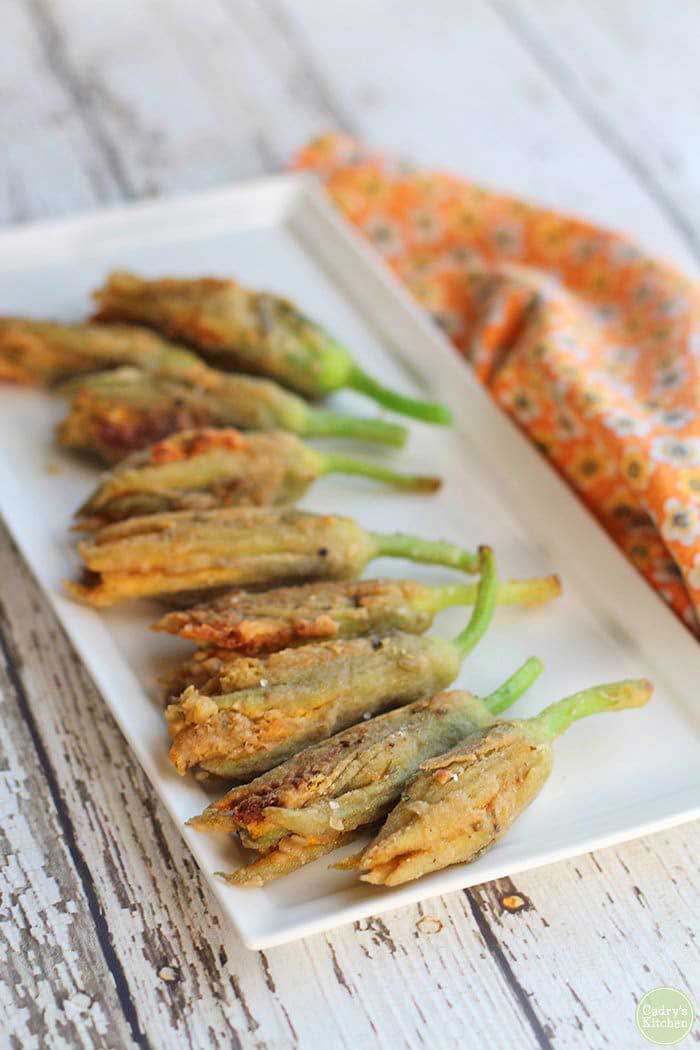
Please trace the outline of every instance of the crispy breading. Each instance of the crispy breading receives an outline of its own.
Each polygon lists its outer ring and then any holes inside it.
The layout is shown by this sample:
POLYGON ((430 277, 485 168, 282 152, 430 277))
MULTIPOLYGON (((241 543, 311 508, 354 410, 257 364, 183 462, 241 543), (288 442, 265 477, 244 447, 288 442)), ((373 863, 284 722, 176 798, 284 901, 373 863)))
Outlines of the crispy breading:
POLYGON ((226 508, 199 512, 186 511, 151 515, 107 525, 77 547, 89 574, 82 582, 67 584, 71 595, 92 605, 105 606, 128 598, 213 589, 229 585, 262 586, 299 579, 353 577, 378 550, 375 538, 350 519, 329 515, 318 515, 292 509, 226 508))
POLYGON ((364 881, 393 885, 416 878, 430 871, 474 858, 498 840, 537 795, 551 772, 552 748, 548 745, 536 745, 528 734, 521 731, 517 723, 502 723, 472 736, 445 755, 423 764, 422 771, 404 791, 401 800, 391 812, 378 835, 356 861, 364 881))
POLYGON ((291 434, 281 431, 244 434, 233 428, 205 429, 180 432, 128 457, 107 475, 78 512, 77 528, 92 530, 110 522, 147 514, 183 510, 202 510, 230 506, 259 506, 284 504, 297 501, 323 469, 323 456, 291 434))
POLYGON ((208 277, 146 280, 126 272, 116 272, 93 294, 98 307, 96 319, 102 321, 129 321, 150 325, 171 338, 177 338, 235 369, 270 376, 306 396, 318 397, 336 388, 336 375, 342 379, 352 363, 349 354, 312 321, 301 314, 288 300, 263 292, 249 291, 233 280, 208 277))
POLYGON ((80 377, 64 385, 61 390, 70 400, 69 414, 58 429, 58 441, 66 446, 98 455, 107 463, 116 463, 127 455, 178 431, 210 426, 231 426, 254 431, 284 430, 308 436, 342 436, 401 447, 406 441, 406 427, 379 419, 356 417, 312 408, 297 396, 268 380, 220 372, 199 362, 196 381, 170 373, 165 369, 154 372, 128 366, 80 377))
POLYGON ((69 592, 91 605, 109 605, 128 598, 173 594, 183 595, 235 586, 266 588, 278 584, 318 579, 341 579, 357 577, 371 559, 383 555, 451 566, 469 572, 478 571, 480 556, 448 542, 397 533, 385 534, 368 532, 351 519, 332 515, 321 515, 288 508, 225 508, 201 511, 182 511, 141 516, 105 526, 77 546, 87 571, 82 581, 68 584, 69 592))
POLYGON ((383 814, 422 761, 447 749, 489 716, 482 702, 468 693, 456 692, 439 694, 358 724, 320 743, 311 746, 246 785, 234 789, 189 822, 202 830, 242 831, 246 844, 265 851, 289 834, 297 834, 297 828, 288 828, 282 821, 293 823, 299 813, 305 840, 320 841, 336 832, 347 832, 376 820, 383 814))
POLYGON ((216 387, 187 384, 171 377, 151 374, 135 368, 126 367, 74 380, 65 390, 70 398, 69 414, 58 428, 58 442, 68 447, 95 453, 108 463, 118 462, 130 453, 140 450, 179 431, 211 426, 235 426, 247 430, 269 430, 277 428, 303 432, 308 409, 303 402, 267 381, 241 376, 221 375, 222 383, 216 387))
MULTIPOLYGON (((315 640, 337 637, 349 638, 374 633, 381 634, 394 629, 419 634, 428 629, 439 610, 459 604, 472 605, 478 589, 473 583, 430 586, 408 579, 374 579, 355 581, 324 581, 254 593, 236 590, 188 609, 170 612, 154 624, 154 630, 178 635, 199 645, 251 654, 269 652, 315 640)), ((551 600, 561 594, 561 584, 556 576, 502 582, 497 591, 497 603, 530 606, 551 600)))
POLYGON ((444 424, 451 422, 451 414, 444 406, 420 401, 385 387, 358 366, 347 349, 320 326, 305 316, 289 301, 266 292, 253 292, 234 281, 214 278, 173 278, 146 280, 128 272, 116 272, 93 294, 98 306, 97 320, 127 320, 146 324, 171 337, 183 340, 225 367, 268 376, 308 398, 319 398, 344 387, 353 387, 393 410, 431 422, 444 424))
POLYGON ((241 780, 271 768, 305 746, 379 712, 435 693, 452 681, 460 668, 460 653, 453 644, 438 638, 423 638, 397 632, 378 637, 342 639, 284 650, 259 658, 234 656, 227 660, 215 659, 216 670, 199 689, 191 685, 166 711, 173 739, 170 756, 180 774, 197 765, 224 778, 241 780))
POLYGON ((593 713, 643 706, 651 694, 651 683, 645 680, 619 682, 586 690, 550 706, 533 719, 497 723, 470 735, 447 753, 423 762, 419 771, 373 841, 353 862, 364 881, 394 886, 453 864, 471 862, 497 841, 539 793, 551 772, 553 757, 552 741, 575 720, 593 713))
POLYGON ((467 625, 453 641, 395 632, 363 638, 341 639, 284 650, 261 658, 239 657, 223 662, 217 676, 206 683, 206 694, 190 686, 167 711, 174 739, 170 757, 181 773, 196 764, 220 776, 238 780, 271 767, 310 743, 383 710, 432 695, 455 679, 462 661, 484 634, 493 616, 497 576, 493 554, 489 548, 480 549, 482 571, 477 597, 467 625))
POLYGON ((355 581, 322 581, 257 593, 233 591, 189 609, 168 613, 153 626, 155 630, 179 635, 198 644, 250 654, 275 651, 296 644, 336 637, 352 637, 398 629, 413 633, 423 633, 431 625, 433 614, 430 603, 431 587, 408 579, 376 579, 355 581))
MULTIPOLYGON (((352 727, 324 742, 312 746, 244 786, 233 789, 188 823, 203 830, 236 832, 243 844, 271 857, 270 862, 251 868, 250 875, 256 884, 299 866, 316 855, 311 847, 306 855, 305 847, 338 845, 339 836, 352 836, 357 829, 379 821, 400 794, 403 786, 424 762, 480 728, 494 724, 493 715, 506 709, 528 688, 543 669, 540 660, 530 659, 483 701, 465 692, 442 693, 352 727), (283 865, 277 853, 293 843, 294 862, 283 865)), ((245 870, 232 880, 244 884, 251 882, 245 870)))
POLYGON ((118 463, 130 454, 180 430, 229 422, 212 409, 211 397, 196 388, 190 388, 172 380, 149 376, 141 371, 129 368, 89 377, 73 389, 68 412, 56 431, 58 443, 64 447, 93 455, 108 464, 118 463))
POLYGON ((188 659, 177 665, 175 669, 163 678, 164 700, 168 703, 180 696, 189 685, 202 692, 214 695, 217 691, 223 667, 234 659, 240 659, 239 655, 225 649, 201 649, 194 652, 188 659))
POLYGON ((323 453, 306 444, 293 434, 281 431, 243 433, 233 428, 204 428, 176 433, 139 452, 135 452, 106 475, 79 512, 78 528, 89 531, 110 522, 136 516, 168 511, 210 509, 219 507, 281 505, 297 501, 319 476, 333 471, 363 475, 412 491, 434 491, 439 484, 439 479, 398 473, 382 465, 335 453, 323 453))
POLYGON ((54 322, 13 317, 0 317, 0 380, 29 384, 51 385, 66 378, 98 371, 108 367, 129 364, 147 371, 179 378, 184 382, 197 383, 210 370, 195 354, 168 342, 149 329, 125 324, 104 325, 98 324, 62 324, 54 322))
POLYGON ((312 843, 298 836, 291 835, 283 839, 272 849, 231 873, 220 872, 216 873, 230 884, 253 887, 260 887, 275 879, 282 877, 327 854, 351 840, 358 833, 354 832, 344 833, 337 832, 328 837, 325 841, 312 843))
POLYGON ((234 871, 217 871, 217 875, 236 886, 263 886, 308 864, 322 857, 355 838, 359 832, 335 832, 320 842, 312 842, 297 835, 289 835, 278 842, 276 846, 234 871))

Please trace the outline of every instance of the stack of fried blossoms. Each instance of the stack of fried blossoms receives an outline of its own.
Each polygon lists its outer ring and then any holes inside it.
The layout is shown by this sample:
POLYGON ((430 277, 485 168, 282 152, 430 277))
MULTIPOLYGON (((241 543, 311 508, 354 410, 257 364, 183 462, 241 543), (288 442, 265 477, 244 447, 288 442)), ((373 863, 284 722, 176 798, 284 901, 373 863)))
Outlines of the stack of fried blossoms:
POLYGON ((542 668, 538 660, 529 661, 499 689, 483 700, 464 692, 443 693, 375 718, 311 747, 240 788, 235 788, 189 823, 200 830, 238 834, 241 843, 259 856, 225 878, 238 885, 261 885, 295 869, 349 841, 360 830, 388 818, 362 853, 338 866, 357 869, 365 882, 395 885, 456 863, 471 862, 499 839, 540 792, 552 769, 552 742, 576 720, 594 713, 644 706, 652 691, 646 680, 621 682, 589 689, 551 705, 535 718, 519 721, 500 721, 493 716, 507 708, 526 690, 542 668))
POLYGON ((285 299, 211 278, 148 280, 119 272, 97 291, 98 314, 92 323, 66 325, 12 318, 0 320, 0 379, 59 384, 71 407, 57 434, 62 444, 113 465, 75 515, 84 573, 67 587, 78 600, 99 608, 137 598, 167 598, 191 607, 165 613, 154 627, 196 643, 200 648, 174 671, 167 688, 166 721, 171 738, 170 757, 179 773, 238 784, 189 823, 205 831, 233 832, 255 858, 226 879, 241 885, 259 885, 297 869, 370 828, 376 836, 360 854, 342 863, 366 881, 392 885, 477 856, 498 839, 538 794, 551 771, 553 738, 585 714, 643 705, 651 692, 646 681, 613 683, 574 694, 527 721, 498 720, 538 677, 543 665, 533 657, 483 701, 467 692, 445 692, 488 629, 498 605, 536 606, 561 591, 557 577, 500 582, 493 552, 417 536, 369 531, 351 518, 303 511, 292 504, 318 479, 331 471, 357 475, 409 492, 434 493, 440 479, 406 474, 371 460, 311 448, 300 436, 342 436, 401 446, 407 430, 386 420, 341 415, 308 403, 347 386, 394 410, 429 423, 449 423, 448 410, 387 388, 360 369, 347 349, 285 299), (402 558, 479 576, 431 586, 408 579, 356 579, 378 557, 402 558), (471 606, 468 622, 452 640, 426 634, 438 612, 455 605, 471 606))

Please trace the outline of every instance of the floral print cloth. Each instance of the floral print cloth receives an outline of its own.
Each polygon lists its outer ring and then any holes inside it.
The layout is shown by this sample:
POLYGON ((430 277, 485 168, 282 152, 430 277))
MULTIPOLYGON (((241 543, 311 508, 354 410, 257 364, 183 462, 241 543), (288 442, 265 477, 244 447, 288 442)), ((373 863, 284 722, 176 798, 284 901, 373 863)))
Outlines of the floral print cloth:
POLYGON ((446 174, 425 174, 376 154, 341 133, 314 140, 298 157, 296 165, 321 175, 334 202, 367 237, 467 359, 489 391, 565 477, 635 565, 693 631, 700 631, 700 290, 671 266, 644 253, 626 238, 584 222, 482 188, 446 174))

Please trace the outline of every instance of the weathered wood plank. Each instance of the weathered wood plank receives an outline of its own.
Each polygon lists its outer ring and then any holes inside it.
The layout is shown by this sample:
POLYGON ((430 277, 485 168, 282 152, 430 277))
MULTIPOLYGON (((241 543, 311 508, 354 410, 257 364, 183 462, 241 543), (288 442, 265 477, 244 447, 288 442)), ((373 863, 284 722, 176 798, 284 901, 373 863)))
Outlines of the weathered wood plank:
POLYGON ((19 0, 7 0, 2 9, 2 32, 0 36, 0 93, 2 157, 0 180, 0 220, 21 221, 95 206, 98 201, 107 202, 118 199, 121 195, 104 152, 95 142, 76 105, 70 86, 61 74, 61 62, 50 27, 40 21, 38 14, 45 6, 41 0, 26 4, 19 0))
POLYGON ((190 0, 153 0, 129 5, 129 18, 124 16, 124 5, 103 4, 100 19, 85 19, 83 0, 64 0, 40 11, 61 49, 83 113, 111 155, 118 159, 127 193, 179 192, 286 166, 294 149, 326 126, 351 123, 321 79, 315 76, 299 35, 280 8, 250 0, 209 0, 192 19, 190 0))
POLYGON ((150 0, 134 5, 102 4, 100 19, 85 19, 83 0, 64 0, 52 5, 36 0, 33 7, 51 27, 42 34, 56 39, 83 122, 96 133, 105 156, 118 159, 123 190, 137 195, 194 188, 283 166, 293 151, 314 133, 340 124, 426 164, 442 165, 564 208, 575 208, 608 224, 624 228, 689 267, 698 267, 678 216, 663 211, 654 192, 610 145, 557 81, 555 72, 499 4, 472 0, 467 18, 458 0, 438 0, 428 8, 385 0, 367 13, 362 5, 319 5, 310 0, 211 0, 192 20, 188 0, 150 0))
MULTIPOLYGON (((654 196, 573 105, 541 60, 487 0, 465 4, 460 0, 436 0, 429 4, 406 4, 399 0, 385 0, 380 4, 323 5, 310 0, 277 0, 303 36, 319 70, 364 136, 423 164, 449 168, 481 182, 489 183, 569 211, 578 211, 608 225, 629 231, 650 247, 663 252, 694 269, 698 268, 692 251, 654 196)), ((562 30, 560 46, 571 46, 566 33, 562 30)), ((578 33, 580 48, 587 47, 585 33, 578 33)), ((568 24, 561 14, 562 28, 568 24)))
MULTIPOLYGON (((110 1047, 128 1042, 129 1028, 96 931, 96 914, 91 908, 90 889, 81 879, 86 861, 74 842, 59 799, 57 805, 48 792, 46 755, 37 739, 28 700, 11 654, 0 647, 0 717, 3 729, 0 739, 0 1012, 0 1028, 22 1048, 59 1047, 110 1047)), ((0 606, 0 631, 5 618, 0 606)))
POLYGON ((693 0, 677 0, 671 9, 655 0, 618 0, 613 4, 600 0, 583 3, 572 0, 492 0, 507 24, 550 75, 600 141, 616 154, 674 226, 697 262, 700 258, 700 166, 696 146, 700 129, 700 88, 698 78, 700 12, 693 0))
POLYGON ((700 824, 693 824, 515 877, 516 890, 508 879, 479 888, 479 903, 491 916, 491 925, 515 975, 552 1032, 554 1046, 598 1047, 638 1045, 633 1013, 640 997, 650 989, 666 983, 685 990, 691 999, 696 996, 700 961, 697 931, 700 927, 700 907, 695 890, 699 874, 700 824), (512 914, 502 903, 503 898, 516 894, 524 898, 524 909, 512 914))
POLYGON ((276 165, 258 131, 258 113, 246 95, 244 84, 248 40, 231 13, 215 0, 200 6, 194 19, 191 4, 181 2, 103 3, 99 19, 86 19, 83 0, 63 0, 41 8, 39 25, 49 25, 70 76, 82 115, 120 171, 122 197, 184 191, 257 174, 276 165))

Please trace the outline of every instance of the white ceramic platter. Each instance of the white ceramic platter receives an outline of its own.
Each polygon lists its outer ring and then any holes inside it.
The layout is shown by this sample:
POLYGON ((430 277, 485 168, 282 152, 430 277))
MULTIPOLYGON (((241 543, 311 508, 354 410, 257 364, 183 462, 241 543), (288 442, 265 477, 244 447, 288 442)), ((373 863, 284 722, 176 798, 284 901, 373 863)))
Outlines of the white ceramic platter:
MULTIPOLYGON (((470 545, 486 541, 495 547, 502 576, 560 572, 566 596, 538 611, 498 610, 495 625, 465 667, 457 683, 478 692, 491 690, 530 654, 542 656, 547 671, 513 712, 522 715, 587 684, 633 675, 649 675, 656 683, 655 697, 647 709, 580 722, 558 744, 554 775, 526 814, 497 846, 470 866, 457 866, 392 891, 370 887, 320 861, 262 890, 229 887, 211 873, 238 864, 235 846, 183 828, 183 833, 223 907, 250 948, 268 947, 409 903, 661 829, 700 815, 699 718, 700 646, 639 577, 561 481, 482 391, 466 366, 307 179, 282 176, 188 198, 143 204, 9 232, 0 236, 0 312, 71 319, 85 316, 91 291, 112 268, 131 268, 149 274, 228 274, 291 297, 350 346, 367 369, 408 392, 432 396, 450 404, 459 423, 451 430, 413 424, 410 445, 400 454, 363 450, 406 468, 441 474, 447 483, 434 497, 398 495, 361 479, 322 478, 304 504, 312 509, 350 514, 372 529, 413 531, 470 545)), ((60 400, 35 390, 0 389, 0 508, 16 540, 159 795, 179 827, 208 800, 194 779, 178 777, 170 766, 155 676, 189 649, 185 643, 148 632, 158 608, 143 602, 100 614, 73 603, 62 595, 61 580, 76 570, 68 529, 72 512, 95 483, 96 473, 55 449, 51 433, 64 408, 60 400)), ((387 560, 371 565, 367 573, 440 579, 440 572, 387 560)), ((435 631, 455 634, 467 612, 459 608, 439 616, 435 631)), ((337 396, 336 406, 372 414, 372 404, 354 394, 337 396)))

